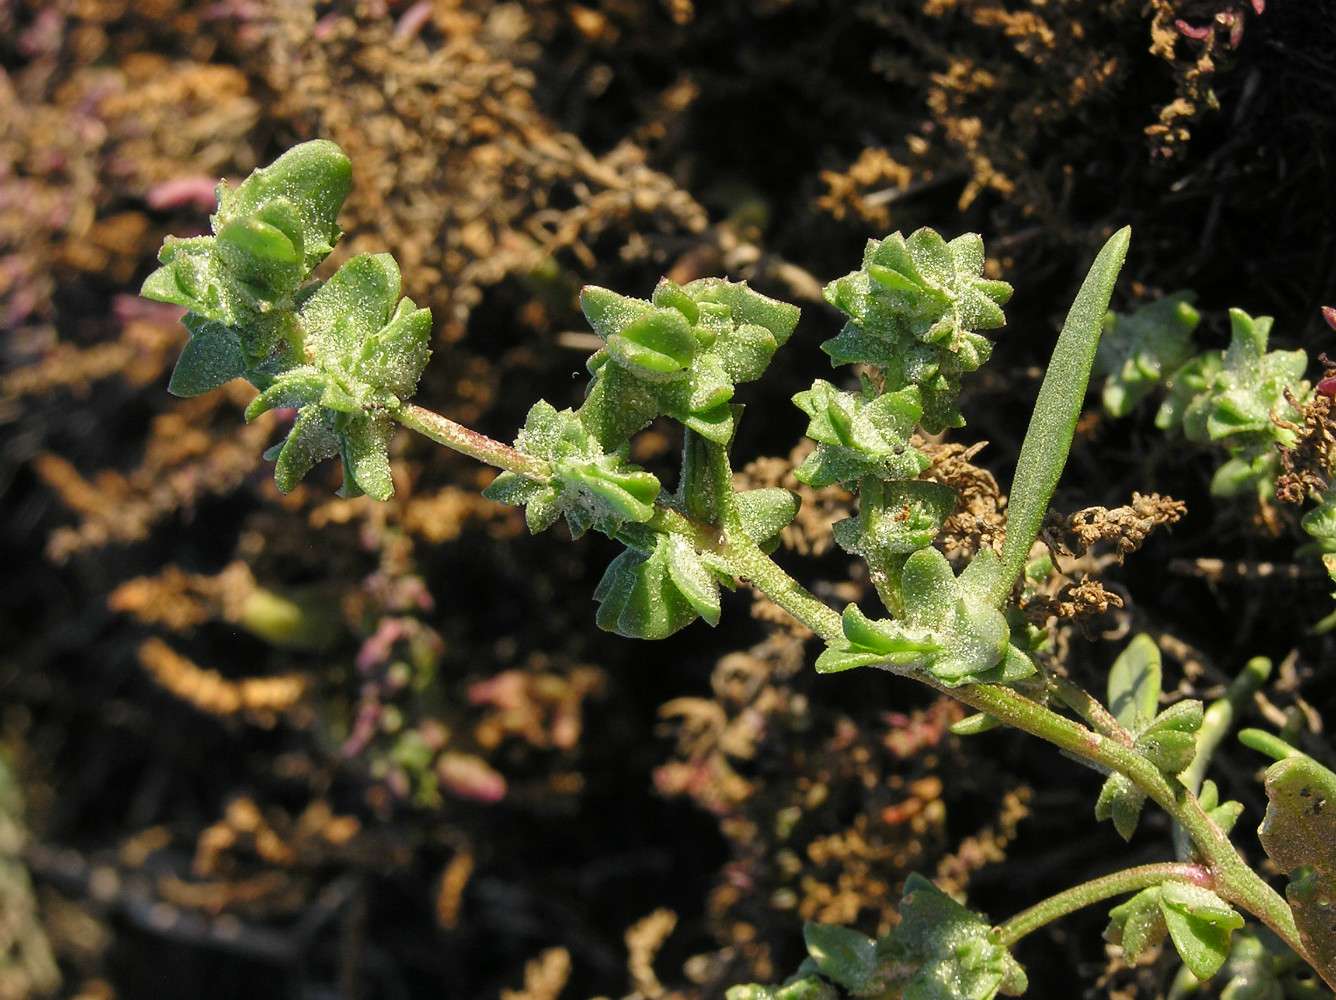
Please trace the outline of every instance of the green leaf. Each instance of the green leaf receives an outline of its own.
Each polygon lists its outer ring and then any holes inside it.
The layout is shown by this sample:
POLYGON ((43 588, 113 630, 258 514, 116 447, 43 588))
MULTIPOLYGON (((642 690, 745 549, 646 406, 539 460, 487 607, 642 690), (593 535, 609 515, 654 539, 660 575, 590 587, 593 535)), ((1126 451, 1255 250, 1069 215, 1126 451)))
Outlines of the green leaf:
POLYGON ((292 433, 301 427, 301 437, 292 450, 282 449, 280 486, 286 493, 319 459, 339 454, 344 464, 343 496, 369 495, 384 500, 394 493, 389 468, 390 410, 400 405, 402 396, 411 394, 429 355, 430 314, 406 299, 397 302, 400 284, 398 267, 388 254, 354 256, 303 302, 297 318, 305 332, 306 363, 280 369, 276 375, 263 375, 255 368, 250 377, 264 389, 246 410, 248 420, 275 406, 295 406, 300 412, 292 433))
POLYGON ((1190 441, 1224 447, 1230 456, 1213 477, 1211 491, 1216 496, 1254 495, 1266 503, 1280 469, 1275 445, 1294 446, 1295 433, 1272 419, 1273 415, 1292 423, 1302 423, 1302 414, 1285 398, 1288 389, 1301 408, 1311 399, 1312 389, 1304 377, 1308 358, 1303 350, 1266 352, 1272 321, 1269 317, 1254 318, 1241 310, 1231 309, 1231 343, 1225 351, 1208 353, 1188 361, 1170 378, 1169 393, 1157 414, 1156 425, 1168 430, 1178 426, 1190 441))
POLYGON ((952 488, 936 483, 916 480, 887 482, 871 475, 861 481, 858 516, 836 523, 833 528, 836 541, 849 553, 875 558, 879 556, 911 553, 929 546, 959 502, 959 494, 952 488))
POLYGON ((1118 656, 1111 668, 1108 683, 1109 706, 1120 725, 1134 733, 1141 731, 1156 714, 1162 681, 1161 654, 1153 639, 1147 634, 1138 634, 1118 656))
POLYGON ((878 965, 876 942, 853 929, 841 926, 809 922, 804 925, 804 936, 809 955, 821 975, 844 988, 856 996, 872 996, 882 991, 884 986, 878 965))
POLYGON ((1230 832, 1245 808, 1241 802, 1231 800, 1220 802, 1218 788, 1213 781, 1206 779, 1203 784, 1197 800, 1210 819, 1226 834, 1230 832))
POLYGON ((553 479, 541 484, 513 473, 501 473, 484 492, 485 497, 505 503, 526 505, 526 521, 531 532, 542 531, 564 515, 576 537, 592 526, 609 535, 615 535, 625 522, 645 522, 654 515, 654 504, 662 488, 656 476, 626 461, 624 449, 607 453, 571 409, 559 411, 542 399, 532 406, 514 444, 518 451, 543 460, 553 471, 553 479))
POLYGON ((1105 938, 1122 946, 1127 963, 1135 964, 1143 954, 1169 936, 1185 965, 1199 979, 1209 978, 1219 971, 1229 953, 1231 933, 1244 925, 1243 917, 1212 891, 1190 883, 1170 881, 1143 890, 1110 912, 1111 922, 1105 933, 1105 938))
MULTIPOLYGON (((270 297, 277 299, 292 292, 306 276, 300 247, 281 230, 257 215, 232 220, 219 229, 216 242, 217 252, 227 268, 237 279, 257 287, 257 297, 270 297)), ((281 210, 277 205, 267 214, 278 215, 284 210, 295 218, 295 211, 285 202, 281 210)))
POLYGON ((1096 354, 1095 370, 1105 376, 1102 397, 1105 408, 1113 417, 1126 416, 1165 379, 1192 356, 1191 334, 1200 321, 1200 314, 1192 305, 1193 293, 1179 292, 1143 306, 1131 315, 1112 313, 1106 315, 1103 335, 1096 354))
POLYGON ((768 552, 778 543, 780 532, 796 517, 801 505, 801 500, 797 495, 786 489, 777 487, 745 491, 736 495, 735 499, 738 515, 747 534, 764 551, 768 552))
POLYGON ((236 327, 249 356, 260 354, 247 344, 248 325, 272 310, 291 308, 301 283, 330 250, 340 234, 335 219, 351 185, 351 164, 334 143, 318 140, 295 147, 266 168, 255 170, 234 193, 225 183, 218 185, 219 209, 211 218, 214 236, 179 240, 168 236, 158 256, 163 266, 148 277, 140 291, 145 297, 182 305, 204 318, 236 327))
POLYGON ((393 315, 400 291, 400 274, 394 259, 388 254, 363 254, 349 260, 304 303, 300 313, 309 330, 310 347, 316 365, 330 371, 349 371, 360 360, 364 344, 385 327, 393 315))
POLYGON ((607 338, 608 350, 626 366, 640 369, 641 377, 678 374, 690 365, 698 345, 686 318, 675 309, 657 309, 640 317, 607 338))
POLYGON ((1046 372, 1017 463, 1009 501, 1008 528, 1001 555, 1002 571, 991 602, 1001 607, 1022 572, 1070 450, 1108 304, 1130 242, 1130 229, 1124 228, 1109 239, 1098 254, 1068 314, 1046 372))
POLYGON ((841 1000, 841 995, 838 989, 822 978, 814 975, 794 980, 778 987, 770 987, 753 984, 730 987, 725 993, 726 1000, 841 1000))
POLYGON ((185 324, 192 334, 172 375, 171 391, 194 396, 242 375, 262 391, 247 409, 248 419, 279 405, 300 410, 285 441, 268 452, 276 458, 275 478, 281 489, 290 491, 316 462, 338 454, 344 463, 343 496, 367 494, 383 499, 393 494, 388 455, 390 413, 412 394, 429 355, 430 313, 399 297, 401 275, 389 254, 355 256, 322 285, 301 288, 311 269, 327 256, 340 234, 336 220, 351 183, 351 164, 334 143, 318 140, 295 147, 268 167, 253 172, 234 192, 224 183, 217 188, 219 207, 211 219, 215 236, 185 240, 167 239, 158 257, 163 265, 146 280, 142 295, 188 307, 185 324))
POLYGON ((300 410, 284 441, 267 452, 265 458, 275 460, 275 480, 282 493, 291 492, 317 462, 338 454, 338 439, 321 409, 316 406, 307 406, 300 410))
POLYGON ((162 265, 145 279, 140 291, 141 296, 153 300, 182 306, 207 319, 233 326, 253 308, 248 298, 230 282, 215 251, 213 237, 195 237, 184 239, 168 236, 159 252, 158 258, 162 265))
POLYGON ((220 323, 205 321, 195 327, 177 362, 168 385, 169 392, 180 397, 194 397, 210 391, 235 378, 243 376, 247 369, 247 359, 239 336, 230 328, 220 323))
POLYGON ((1185 700, 1174 704, 1158 715, 1136 738, 1134 749, 1147 757, 1156 767, 1170 774, 1178 774, 1189 767, 1197 752, 1197 733, 1203 721, 1203 707, 1201 701, 1185 700))
POLYGON ((719 618, 718 584, 687 541, 676 535, 655 534, 648 551, 630 547, 612 561, 596 589, 594 597, 600 604, 596 619, 599 627, 631 638, 658 639, 668 636, 702 616, 713 625, 719 618))
POLYGON ((403 298, 386 324, 365 338, 351 365, 351 373, 356 379, 401 399, 406 399, 415 394, 418 381, 430 356, 431 314, 429 309, 416 307, 411 299, 403 298))
POLYGON ((1259 834, 1264 849, 1281 870, 1292 875, 1287 894, 1305 950, 1317 971, 1336 989, 1336 775, 1308 756, 1291 756, 1269 766, 1264 783, 1269 803, 1259 834))
POLYGON ((381 501, 389 499, 394 492, 388 453, 389 441, 394 428, 388 416, 380 413, 369 413, 352 419, 339 437, 339 449, 344 469, 344 481, 340 491, 341 496, 349 498, 364 494, 381 501))
POLYGON ((1001 611, 980 602, 997 563, 981 554, 957 579, 943 554, 931 547, 914 552, 905 562, 900 581, 904 611, 902 619, 875 621, 867 618, 854 604, 846 607, 842 620, 843 641, 831 645, 817 659, 818 672, 833 672, 858 666, 873 665, 924 669, 936 681, 950 687, 979 682, 1010 682, 1031 675, 1035 669, 1030 658, 1010 645, 1010 627, 1001 611))
POLYGON ((1186 883, 1168 882, 1161 886, 1160 906, 1169 934, 1183 962, 1198 979, 1209 978, 1219 971, 1229 953, 1231 931, 1243 926, 1244 918, 1210 890, 1186 883))
POLYGON ((902 984, 904 1000, 990 1000, 998 994, 1019 995, 1027 988, 1025 972, 1001 943, 990 923, 960 905, 916 873, 908 878, 900 907, 901 920, 891 932, 875 944, 890 996, 902 984))
POLYGON ((1117 832, 1126 840, 1130 840, 1138 824, 1146 795, 1124 775, 1115 773, 1109 776, 1101 788, 1095 808, 1096 819, 1101 821, 1111 819, 1117 832))
POLYGON ((607 345, 590 358, 588 368, 594 379, 579 415, 606 450, 615 450, 628 442, 630 436, 659 414, 670 416, 711 440, 725 445, 732 437, 736 412, 729 405, 737 383, 758 378, 797 323, 798 309, 762 296, 742 284, 711 278, 680 286, 663 278, 650 301, 638 300, 589 285, 581 293, 581 306, 592 328, 607 345))
POLYGON ((912 387, 866 400, 858 395, 840 390, 824 380, 816 380, 811 389, 793 396, 794 403, 811 417, 806 433, 819 445, 793 474, 800 481, 817 488, 839 482, 850 485, 866 476, 888 479, 912 479, 932 463, 908 443, 922 413, 919 389, 912 387))
POLYGON ((1105 939, 1122 947, 1126 963, 1134 966, 1146 951, 1160 944, 1167 936, 1168 930, 1161 904, 1162 886, 1157 885, 1143 890, 1110 911, 1110 923, 1104 933, 1105 939))
POLYGON ((289 238, 303 254, 304 272, 308 273, 328 255, 340 235, 336 219, 351 188, 351 162, 335 143, 325 140, 312 140, 293 147, 267 167, 255 170, 233 193, 225 184, 219 186, 219 210, 212 220, 217 233, 233 220, 259 214, 264 218, 266 209, 277 203, 285 203, 292 208, 300 230, 300 243, 293 237, 297 235, 270 215, 268 223, 286 231, 289 238))

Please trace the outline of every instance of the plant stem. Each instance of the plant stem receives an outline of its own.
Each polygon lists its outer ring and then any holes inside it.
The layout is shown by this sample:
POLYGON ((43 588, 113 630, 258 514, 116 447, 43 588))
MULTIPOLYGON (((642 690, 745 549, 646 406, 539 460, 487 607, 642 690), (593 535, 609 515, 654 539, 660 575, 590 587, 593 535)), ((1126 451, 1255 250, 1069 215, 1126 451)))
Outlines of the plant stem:
POLYGON ((659 503, 647 526, 655 530, 679 534, 690 539, 695 546, 718 557, 731 573, 753 587, 829 643, 842 641, 843 635, 840 615, 808 591, 759 548, 738 523, 720 530, 659 503))
MULTIPOLYGON (((1194 796, 1199 792, 1207 769, 1220 743, 1233 726, 1237 717, 1246 704, 1265 682, 1272 669, 1270 658, 1259 656, 1249 660, 1244 669, 1229 685, 1224 695, 1205 709, 1202 724, 1196 736, 1197 751, 1190 766, 1178 775, 1179 779, 1194 796)), ((1190 847, 1186 831, 1176 822, 1175 827, 1175 843, 1180 857, 1187 857, 1190 847)))
POLYGON ((543 482, 550 480, 552 473, 548 464, 540 459, 523 454, 514 448, 470 429, 446 417, 412 403, 405 403, 397 410, 391 412, 391 416, 401 424, 447 447, 497 468, 543 482))
POLYGON ((1066 678, 1056 675, 1048 678, 1049 689, 1065 704, 1084 718, 1095 730, 1127 747, 1131 747, 1135 741, 1133 736, 1104 705, 1078 685, 1066 678))
POLYGON ((1272 669, 1271 659, 1264 657, 1256 657, 1248 661, 1243 671, 1229 684, 1224 696, 1207 707, 1197 735, 1197 751, 1192 763, 1179 777, 1186 787, 1195 794, 1199 790, 1207 768, 1219 744, 1232 727, 1238 714, 1265 682, 1272 669))
POLYGON ((1199 864, 1165 862, 1138 866, 1097 878, 1073 887, 1048 898, 1005 921, 999 925, 1000 943, 1009 948, 1026 935, 1053 921, 1094 903, 1170 881, 1187 882, 1209 889, 1213 888, 1214 882, 1210 871, 1199 864))
POLYGON ((1187 831, 1214 880, 1214 889, 1221 897, 1248 910, 1280 936, 1297 954, 1306 955, 1289 904, 1243 860, 1229 839, 1182 783, 1160 771, 1139 753, 1054 712, 1005 686, 976 684, 950 689, 918 671, 907 670, 902 671, 955 697, 966 705, 1047 741, 1103 770, 1122 773, 1170 814, 1187 831))
POLYGON ((843 641, 843 630, 840 615, 811 594, 762 551, 751 538, 740 531, 730 534, 729 545, 740 575, 752 586, 808 627, 829 644, 843 641))

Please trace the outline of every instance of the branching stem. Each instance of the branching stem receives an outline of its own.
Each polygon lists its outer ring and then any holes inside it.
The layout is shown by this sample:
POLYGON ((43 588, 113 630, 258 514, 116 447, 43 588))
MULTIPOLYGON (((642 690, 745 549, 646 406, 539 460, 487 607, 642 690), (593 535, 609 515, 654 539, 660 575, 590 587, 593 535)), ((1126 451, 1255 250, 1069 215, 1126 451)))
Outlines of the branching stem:
POLYGON ((1000 943, 1009 948, 1022 938, 1049 923, 1094 903, 1171 881, 1186 882, 1208 889, 1214 889, 1214 880, 1209 869, 1197 864, 1165 862, 1138 866, 1097 878, 1058 893, 1023 911, 999 925, 1000 943))
POLYGON ((1249 866, 1217 824, 1207 814, 1196 798, 1180 781, 1161 772, 1141 754, 1056 713, 1007 687, 978 684, 949 689, 924 676, 914 675, 976 709, 1041 738, 1105 771, 1122 773, 1174 818, 1188 834, 1214 880, 1214 890, 1223 898, 1249 911, 1274 931, 1300 955, 1306 954, 1288 903, 1249 866))
POLYGON ((406 403, 390 414, 396 421, 451 449, 474 458, 496 468, 516 473, 544 483, 551 479, 552 471, 546 462, 523 453, 510 446, 475 431, 444 416, 413 403, 406 403))

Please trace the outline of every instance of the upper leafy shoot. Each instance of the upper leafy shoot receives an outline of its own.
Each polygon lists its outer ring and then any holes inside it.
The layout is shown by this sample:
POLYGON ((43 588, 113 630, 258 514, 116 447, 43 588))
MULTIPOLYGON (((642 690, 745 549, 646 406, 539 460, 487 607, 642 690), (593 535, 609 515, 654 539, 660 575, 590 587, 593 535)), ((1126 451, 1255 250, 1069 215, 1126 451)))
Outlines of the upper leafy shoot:
POLYGON ((1272 320, 1268 317, 1253 318, 1240 309, 1230 309, 1232 341, 1224 352, 1202 354, 1185 364, 1169 379, 1169 391, 1157 414, 1156 425, 1163 429, 1180 428, 1189 441, 1224 444, 1232 456, 1217 472, 1210 488, 1215 495, 1232 496, 1253 489, 1262 498, 1271 492, 1280 467, 1275 444, 1294 446, 1294 433, 1271 419, 1273 414, 1293 422, 1303 419, 1286 398, 1286 389, 1302 405, 1310 396, 1310 385, 1304 378, 1308 358, 1304 351, 1266 351, 1272 320))
POLYGON ((579 296, 585 315, 606 346, 589 359, 588 368, 594 379, 579 417, 607 450, 616 450, 658 414, 668 415, 714 442, 726 444, 733 434, 734 416, 729 404, 736 383, 757 379, 796 327, 799 309, 754 292, 746 284, 706 277, 682 286, 664 278, 649 301, 632 298, 590 285, 579 296))
POLYGON ((911 479, 930 466, 930 460, 908 443, 922 415, 920 390, 913 386, 880 395, 870 400, 863 396, 841 390, 822 380, 816 380, 811 389, 794 395, 793 402, 811 417, 806 434, 819 445, 795 472, 797 480, 817 488, 837 483, 849 485, 866 476, 889 480, 911 479))
POLYGON ((1011 285, 983 277, 984 255, 982 240, 977 234, 965 234, 948 242, 926 227, 905 238, 898 232, 880 241, 868 241, 861 269, 826 285, 824 298, 851 318, 840 334, 822 346, 835 364, 864 363, 876 366, 884 375, 886 392, 917 385, 922 392, 923 425, 931 434, 964 423, 957 406, 961 374, 977 369, 991 355, 992 343, 975 331, 999 328, 1006 324, 1001 306, 1011 298, 1011 285))
POLYGON ((986 681, 1013 681, 1032 674, 1035 668, 1028 656, 1010 644, 1010 627, 1004 614, 988 600, 1000 567, 993 551, 984 548, 957 578, 942 553, 929 545, 909 555, 899 580, 905 615, 897 620, 870 621, 854 604, 847 605, 843 617, 844 642, 829 647, 817 660, 817 671, 832 672, 868 665, 886 665, 906 669, 919 669, 947 687, 986 681))
POLYGON ((783 987, 743 986, 728 990, 728 1000, 824 1000, 841 995, 830 987, 832 983, 851 997, 914 1000, 990 1000, 999 994, 1021 995, 1029 984, 1024 970, 1000 942, 992 925, 962 906, 921 876, 914 874, 908 877, 899 910, 901 919, 887 935, 873 940, 848 927, 810 923, 804 929, 809 954, 796 977, 783 987))
POLYGON ((390 415, 413 391, 429 356, 430 312, 400 297, 400 272, 390 254, 361 255, 348 261, 306 300, 296 316, 305 333, 304 350, 308 363, 289 366, 271 376, 256 371, 250 380, 264 391, 247 408, 248 419, 274 407, 298 407, 298 417, 286 441, 276 449, 276 480, 281 490, 290 491, 317 460, 337 454, 343 459, 345 477, 343 496, 355 496, 361 491, 381 500, 393 495, 388 458, 390 415))
POLYGON ((163 265, 145 281, 141 294, 156 300, 182 305, 199 316, 234 326, 291 303, 291 298, 314 268, 329 254, 341 233, 335 220, 351 188, 351 163, 335 143, 317 139, 294 147, 266 168, 257 169, 233 192, 224 181, 217 186, 218 210, 210 219, 214 235, 184 239, 168 237, 158 256, 163 265))
POLYGON ((317 461, 338 454, 344 464, 343 496, 364 493, 383 500, 394 494, 387 455, 392 413, 412 394, 429 355, 430 312, 401 297, 400 271, 390 255, 362 255, 347 261, 325 284, 304 284, 338 239, 337 214, 351 186, 350 162, 333 142, 317 140, 295 147, 268 167, 257 170, 233 192, 225 182, 218 186, 219 209, 211 218, 214 235, 182 240, 168 238, 159 256, 163 265, 144 282, 142 295, 188 308, 184 323, 191 334, 168 385, 176 395, 195 396, 242 376, 262 391, 247 409, 248 419, 274 407, 296 407, 297 417, 284 442, 266 453, 276 460, 275 477, 281 490, 290 491, 317 461))

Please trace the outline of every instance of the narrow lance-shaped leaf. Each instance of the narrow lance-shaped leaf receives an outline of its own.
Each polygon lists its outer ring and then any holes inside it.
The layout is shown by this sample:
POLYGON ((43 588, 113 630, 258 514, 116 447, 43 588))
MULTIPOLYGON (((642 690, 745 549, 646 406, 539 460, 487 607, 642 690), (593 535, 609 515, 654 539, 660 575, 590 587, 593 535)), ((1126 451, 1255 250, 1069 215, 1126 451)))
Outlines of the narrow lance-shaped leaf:
POLYGON ((1117 276, 1125 258, 1130 239, 1130 227, 1116 232, 1101 249, 1069 311, 1048 367, 1019 456, 1009 502, 1007 533, 1001 557, 1002 569, 991 595, 993 604, 1001 607, 1022 571, 1067 458, 1082 407, 1101 330, 1117 276))

